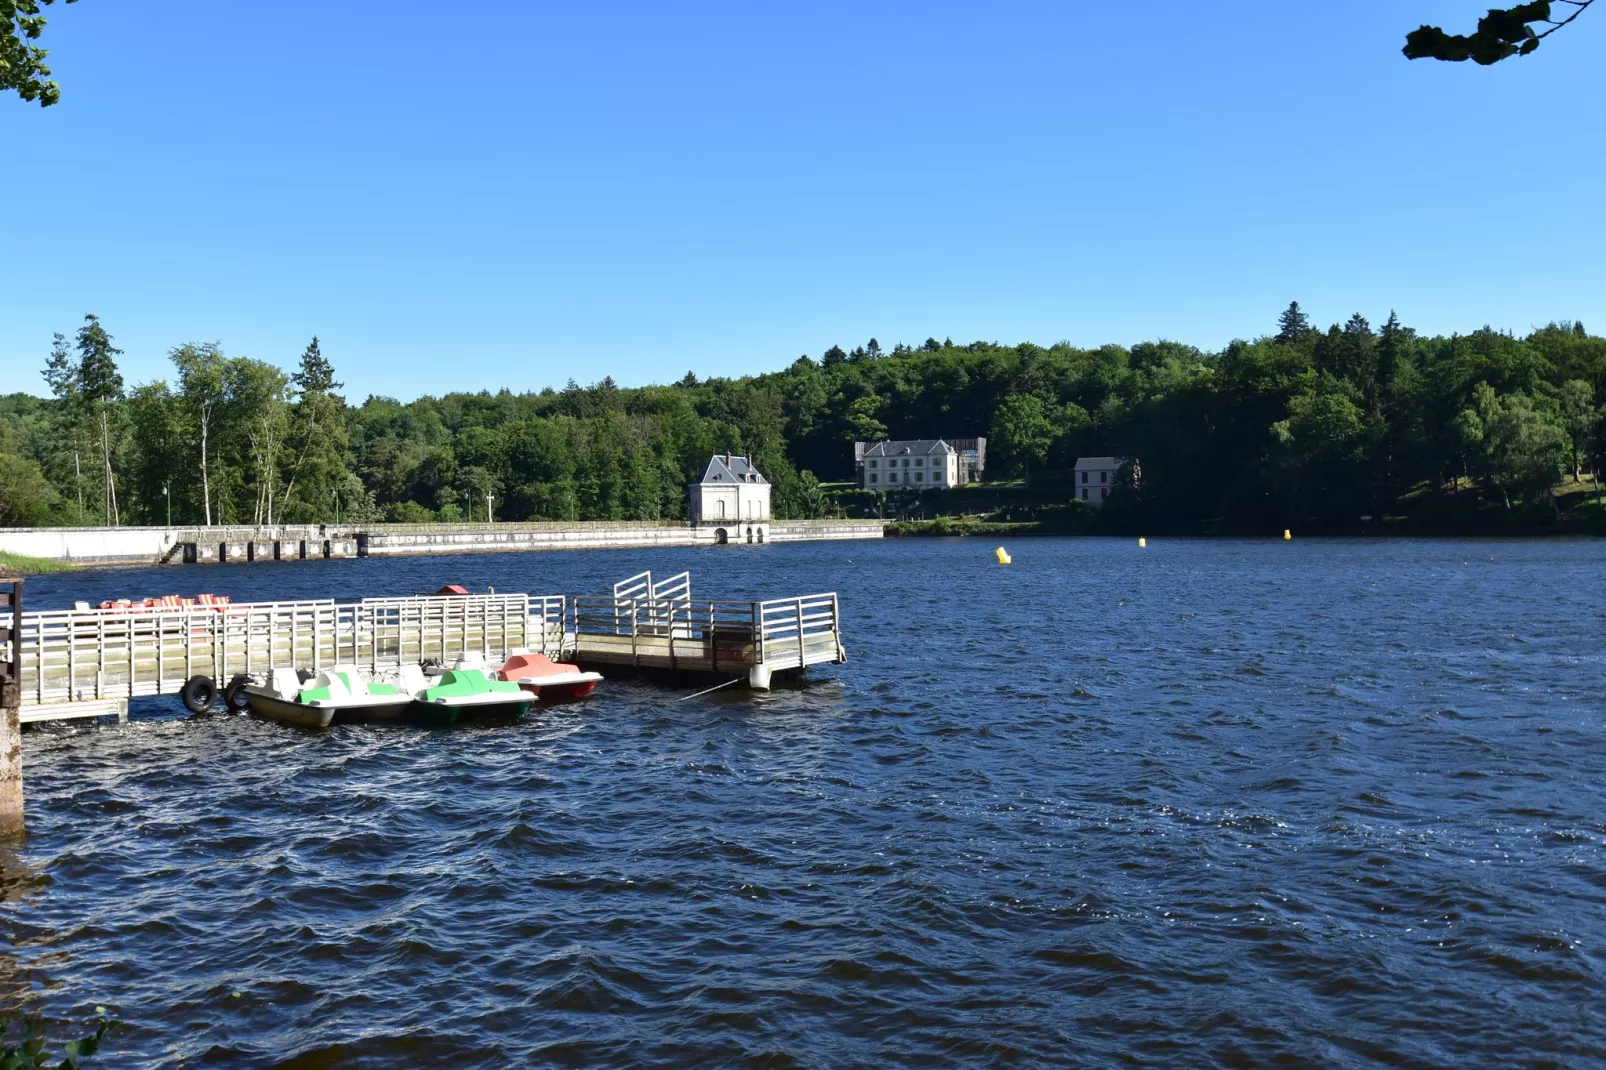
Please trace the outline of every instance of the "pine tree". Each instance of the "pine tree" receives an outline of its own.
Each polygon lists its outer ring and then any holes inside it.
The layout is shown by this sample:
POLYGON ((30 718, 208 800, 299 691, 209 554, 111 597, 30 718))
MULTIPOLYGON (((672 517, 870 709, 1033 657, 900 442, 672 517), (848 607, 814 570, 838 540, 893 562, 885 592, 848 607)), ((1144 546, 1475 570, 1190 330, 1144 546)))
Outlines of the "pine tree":
POLYGON ((1296 300, 1279 316, 1279 331, 1274 340, 1283 344, 1295 344, 1309 336, 1313 332, 1308 319, 1296 300))
POLYGON ((77 509, 76 522, 81 526, 84 522, 84 508, 80 453, 80 441, 83 412, 79 386, 78 363, 74 360, 66 337, 58 332, 53 334, 53 344, 43 375, 58 404, 53 422, 60 437, 63 450, 71 452, 74 486, 77 509))
POLYGON ((831 367, 843 363, 847 360, 847 354, 842 350, 840 346, 834 345, 825 351, 822 357, 822 364, 826 367, 831 367))
POLYGON ((318 337, 314 336, 302 355, 299 371, 290 378, 304 395, 309 392, 316 393, 325 393, 344 385, 333 380, 334 370, 332 364, 322 356, 318 337))
POLYGON ((76 376, 80 397, 95 415, 99 430, 103 479, 103 521, 109 525, 116 525, 120 520, 117 503, 112 457, 110 425, 112 406, 123 399, 124 383, 115 360, 123 351, 112 346, 112 339, 94 314, 87 314, 77 336, 77 345, 80 358, 76 376))
POLYGON ((298 480, 304 483, 302 498, 306 507, 302 512, 308 519, 316 516, 324 500, 330 500, 346 476, 346 438, 344 424, 344 399, 331 392, 344 385, 334 379, 335 371, 331 362, 322 355, 319 339, 315 335, 301 357, 300 369, 290 378, 300 392, 295 422, 300 430, 292 436, 290 446, 295 455, 283 493, 284 513, 295 511, 297 503, 295 496, 298 480))
POLYGON ((74 362, 65 336, 58 332, 53 334, 53 345, 43 375, 53 394, 59 401, 68 402, 74 398, 78 389, 78 368, 74 362))

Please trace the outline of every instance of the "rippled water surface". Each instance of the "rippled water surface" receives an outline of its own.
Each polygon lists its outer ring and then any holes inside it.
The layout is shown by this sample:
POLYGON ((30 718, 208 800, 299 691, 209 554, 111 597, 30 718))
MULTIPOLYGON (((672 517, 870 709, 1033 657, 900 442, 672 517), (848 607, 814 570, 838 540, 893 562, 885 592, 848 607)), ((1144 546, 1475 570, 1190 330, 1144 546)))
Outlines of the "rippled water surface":
POLYGON ((106 1065, 1003 1065, 1072 1064, 1580 1065, 1606 1059, 1606 544, 1599 542, 1155 542, 1021 540, 1007 569, 977 540, 478 556, 89 572, 30 581, 32 607, 202 588, 246 599, 406 594, 451 581, 536 593, 599 593, 630 572, 691 570, 701 597, 765 597, 840 590, 851 660, 792 690, 709 694, 611 681, 589 703, 539 710, 526 721, 441 731, 355 726, 313 733, 222 713, 190 718, 174 700, 143 700, 129 725, 30 730, 24 739, 29 837, 5 865, 3 996, 65 1029, 103 1003, 124 1023, 106 1065))

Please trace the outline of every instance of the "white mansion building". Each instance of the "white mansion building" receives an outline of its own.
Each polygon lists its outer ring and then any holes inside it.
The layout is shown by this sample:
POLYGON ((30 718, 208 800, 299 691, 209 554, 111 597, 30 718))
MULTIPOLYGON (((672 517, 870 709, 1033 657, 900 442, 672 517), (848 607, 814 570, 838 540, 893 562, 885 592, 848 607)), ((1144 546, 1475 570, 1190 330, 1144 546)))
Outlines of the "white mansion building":
POLYGON ((873 443, 854 443, 861 487, 872 490, 943 488, 953 487, 979 479, 984 464, 986 439, 970 440, 908 440, 873 443))
POLYGON ((958 452, 944 441, 932 440, 888 441, 872 445, 863 453, 862 486, 868 489, 947 487, 959 485, 958 452))

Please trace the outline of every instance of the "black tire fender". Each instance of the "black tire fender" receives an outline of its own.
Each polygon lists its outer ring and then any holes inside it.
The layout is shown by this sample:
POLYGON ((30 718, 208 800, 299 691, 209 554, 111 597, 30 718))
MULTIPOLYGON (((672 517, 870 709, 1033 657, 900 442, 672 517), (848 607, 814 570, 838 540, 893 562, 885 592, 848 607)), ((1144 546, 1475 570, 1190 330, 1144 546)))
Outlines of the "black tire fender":
POLYGON ((225 707, 230 711, 236 713, 243 713, 247 711, 249 706, 245 688, 251 678, 243 674, 236 674, 225 688, 223 692, 223 699, 225 707))
POLYGON ((195 676, 186 681, 180 693, 182 704, 191 712, 197 714, 205 713, 211 710, 218 697, 218 690, 213 678, 202 676, 195 676))

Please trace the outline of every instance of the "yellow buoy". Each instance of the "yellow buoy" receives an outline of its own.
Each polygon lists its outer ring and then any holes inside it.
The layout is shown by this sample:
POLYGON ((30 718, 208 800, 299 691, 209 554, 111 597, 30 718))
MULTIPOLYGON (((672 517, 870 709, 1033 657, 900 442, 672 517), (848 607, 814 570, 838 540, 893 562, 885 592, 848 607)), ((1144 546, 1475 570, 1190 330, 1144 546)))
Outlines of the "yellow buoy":
POLYGON ((1146 548, 1146 540, 1143 536, 1138 539, 1138 544, 1139 548, 1146 548))
POLYGON ((1283 533, 1283 540, 1291 540, 1291 533, 1289 529, 1285 529, 1283 533))
POLYGON ((1011 557, 1002 546, 995 548, 995 554, 999 565, 1009 565, 1012 561, 1011 557))

